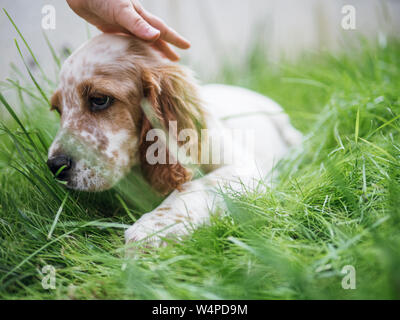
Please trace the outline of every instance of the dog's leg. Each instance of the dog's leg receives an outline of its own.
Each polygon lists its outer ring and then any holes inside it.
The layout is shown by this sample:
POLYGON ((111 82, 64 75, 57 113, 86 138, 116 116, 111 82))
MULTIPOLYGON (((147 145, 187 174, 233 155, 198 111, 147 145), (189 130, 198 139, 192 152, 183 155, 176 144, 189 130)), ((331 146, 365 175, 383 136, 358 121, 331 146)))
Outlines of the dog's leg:
POLYGON ((182 236, 190 233, 195 227, 208 222, 211 213, 222 200, 215 190, 218 185, 223 185, 229 183, 231 188, 241 189, 242 184, 250 185, 253 178, 254 169, 250 172, 247 167, 246 173, 233 166, 225 166, 210 173, 202 178, 185 183, 182 187, 182 191, 174 190, 169 196, 161 205, 151 212, 145 214, 132 226, 125 233, 125 238, 127 243, 134 242, 141 242, 147 247, 158 247, 166 243, 163 239, 170 238, 174 238, 178 239, 182 236))

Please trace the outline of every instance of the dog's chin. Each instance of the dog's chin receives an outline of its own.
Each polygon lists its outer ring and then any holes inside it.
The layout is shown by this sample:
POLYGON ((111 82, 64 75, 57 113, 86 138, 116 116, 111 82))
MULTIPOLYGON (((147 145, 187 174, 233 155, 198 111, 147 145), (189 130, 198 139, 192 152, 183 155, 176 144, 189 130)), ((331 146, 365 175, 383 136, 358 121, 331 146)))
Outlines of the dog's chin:
POLYGON ((96 175, 94 179, 89 179, 91 178, 83 177, 78 175, 76 176, 72 176, 65 185, 67 189, 83 192, 103 192, 109 190, 115 186, 121 179, 112 179, 96 175))
POLYGON ((98 193, 103 192, 109 190, 114 186, 112 185, 97 185, 83 186, 77 185, 73 183, 67 182, 69 183, 65 184, 66 188, 72 190, 81 192, 85 192, 98 193))

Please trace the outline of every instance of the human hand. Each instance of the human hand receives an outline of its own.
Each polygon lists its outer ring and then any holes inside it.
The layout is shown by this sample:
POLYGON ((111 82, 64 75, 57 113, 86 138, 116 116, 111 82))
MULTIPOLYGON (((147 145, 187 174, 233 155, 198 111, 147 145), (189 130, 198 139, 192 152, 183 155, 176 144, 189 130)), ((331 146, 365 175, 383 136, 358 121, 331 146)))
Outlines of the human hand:
POLYGON ((134 35, 141 39, 153 42, 153 47, 158 50, 169 59, 173 61, 179 60, 179 55, 167 44, 169 43, 181 49, 189 49, 190 43, 171 28, 166 25, 162 20, 145 10, 138 0, 67 0, 68 4, 75 13, 104 32, 116 33, 120 32, 134 35))

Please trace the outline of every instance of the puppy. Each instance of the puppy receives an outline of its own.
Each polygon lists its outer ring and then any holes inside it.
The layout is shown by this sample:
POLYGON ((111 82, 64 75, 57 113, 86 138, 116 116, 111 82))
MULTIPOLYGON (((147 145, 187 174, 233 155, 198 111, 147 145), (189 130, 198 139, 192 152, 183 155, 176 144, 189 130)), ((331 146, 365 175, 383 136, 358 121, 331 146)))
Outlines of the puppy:
POLYGON ((133 37, 121 35, 101 34, 86 43, 74 52, 64 63, 60 75, 59 85, 51 100, 52 108, 59 112, 61 121, 60 128, 49 150, 48 163, 50 170, 71 189, 94 192, 110 189, 117 183, 136 165, 140 166, 142 174, 154 190, 167 196, 160 206, 151 212, 145 214, 125 232, 126 242, 143 241, 148 246, 161 246, 166 238, 183 236, 201 224, 206 223, 215 208, 224 204, 216 190, 224 186, 238 191, 256 186, 258 181, 266 176, 276 162, 284 156, 291 147, 300 143, 302 135, 290 125, 288 117, 276 103, 266 97, 242 88, 220 85, 198 86, 189 70, 166 60, 147 43, 133 37))

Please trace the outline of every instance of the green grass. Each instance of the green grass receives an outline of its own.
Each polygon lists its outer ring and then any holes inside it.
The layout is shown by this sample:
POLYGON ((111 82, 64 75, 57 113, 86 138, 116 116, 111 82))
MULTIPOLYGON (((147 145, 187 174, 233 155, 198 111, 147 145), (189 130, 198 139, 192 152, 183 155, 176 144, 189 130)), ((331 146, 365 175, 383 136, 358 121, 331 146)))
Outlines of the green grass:
MULTIPOLYGON (((136 220, 140 213, 149 210, 160 201, 143 189, 140 179, 134 174, 117 188, 101 195, 67 192, 50 174, 45 165, 47 149, 58 128, 58 117, 49 111, 47 98, 56 84, 43 75, 16 71, 12 81, 1 82, 0 114, 4 117, 0 125, 0 299, 306 299, 317 299, 400 298, 400 145, 399 141, 400 131, 400 44, 389 40, 387 47, 377 47, 367 44, 346 54, 334 56, 327 53, 307 55, 295 63, 269 64, 255 48, 249 59, 247 69, 239 72, 228 66, 220 75, 220 81, 244 86, 268 95, 279 102, 290 115, 294 125, 307 135, 303 148, 280 163, 274 173, 279 183, 265 194, 245 191, 239 194, 225 193, 228 211, 226 216, 213 218, 210 226, 200 228, 183 242, 142 254, 136 259, 126 259, 122 231, 136 220), (41 270, 46 264, 56 267, 56 290, 43 290, 41 270), (352 264, 356 270, 356 290, 342 290, 342 267, 352 264), (3 95, 15 100, 11 106, 3 95), (13 116, 5 119, 7 111, 13 116)), ((51 48, 57 66, 60 58, 51 48)))

